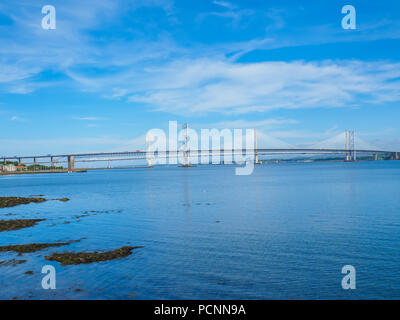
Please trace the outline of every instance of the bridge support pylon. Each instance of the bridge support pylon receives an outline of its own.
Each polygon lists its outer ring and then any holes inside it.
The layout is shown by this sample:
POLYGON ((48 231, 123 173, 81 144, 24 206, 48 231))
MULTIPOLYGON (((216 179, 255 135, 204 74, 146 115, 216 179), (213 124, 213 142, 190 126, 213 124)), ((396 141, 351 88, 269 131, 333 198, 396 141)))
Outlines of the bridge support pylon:
POLYGON ((150 168, 152 167, 151 156, 151 144, 150 137, 148 134, 146 137, 147 150, 146 157, 148 167, 150 168))
POLYGON ((68 155, 68 172, 72 172, 74 169, 74 156, 70 155, 69 157, 68 155))
POLYGON ((179 167, 192 167, 194 166, 190 164, 190 148, 189 143, 190 139, 188 135, 188 123, 186 122, 187 123, 183 123, 182 128, 183 136, 184 138, 183 143, 181 148, 183 153, 183 162, 181 166, 179 167))
POLYGON ((394 159, 395 157, 395 160, 400 160, 399 153, 400 152, 396 152, 395 155, 394 159))
POLYGON ((258 131, 254 130, 254 140, 255 156, 255 164, 260 164, 258 154, 258 145, 257 136, 257 132, 258 131))
POLYGON ((345 133, 345 148, 346 152, 345 161, 356 161, 355 139, 355 132, 353 131, 346 130, 345 133))

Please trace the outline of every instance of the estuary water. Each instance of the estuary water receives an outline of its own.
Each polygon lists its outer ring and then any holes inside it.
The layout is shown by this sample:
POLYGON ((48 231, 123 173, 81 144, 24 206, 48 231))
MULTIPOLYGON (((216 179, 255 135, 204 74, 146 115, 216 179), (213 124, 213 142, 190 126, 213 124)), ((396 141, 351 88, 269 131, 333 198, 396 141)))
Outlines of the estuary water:
POLYGON ((25 218, 46 219, 33 227, 0 233, 0 246, 33 243, 80 240, 67 246, 47 249, 19 256, 12 252, 0 252, 0 261, 24 259, 25 263, 14 265, 0 265, 0 299, 299 299, 400 299, 400 160, 350 163, 338 162, 265 164, 256 166, 252 176, 236 176, 234 166, 200 166, 191 168, 165 167, 91 171, 86 173, 0 176, 0 196, 18 196, 43 195, 47 199, 68 197, 71 201, 63 202, 54 200, 0 209, 0 219, 18 219, 25 218), (112 250, 126 246, 144 246, 125 258, 88 264, 61 266, 58 262, 45 260, 44 256, 65 251, 86 252, 112 250), (43 265, 53 265, 56 270, 56 290, 43 290, 41 283, 44 276, 41 272, 43 265), (356 290, 342 290, 343 265, 353 265, 356 270, 356 290))

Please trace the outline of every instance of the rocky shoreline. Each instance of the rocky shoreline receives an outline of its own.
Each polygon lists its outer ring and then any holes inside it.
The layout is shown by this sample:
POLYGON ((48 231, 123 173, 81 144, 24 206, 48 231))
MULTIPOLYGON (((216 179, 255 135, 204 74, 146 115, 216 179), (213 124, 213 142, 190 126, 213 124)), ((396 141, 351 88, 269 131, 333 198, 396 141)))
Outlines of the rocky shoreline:
MULTIPOLYGON (((86 264, 123 258, 131 255, 134 249, 144 248, 141 246, 124 246, 113 250, 97 252, 68 252, 54 253, 50 255, 44 256, 44 259, 51 261, 57 261, 63 266, 69 265, 86 264)), ((0 252, 14 252, 21 256, 22 254, 31 253, 54 247, 68 246, 73 243, 79 242, 85 238, 77 240, 71 240, 63 242, 59 241, 51 243, 40 243, 18 244, 0 246, 0 252)), ((32 203, 42 203, 51 200, 66 202, 70 200, 69 198, 49 199, 44 198, 44 195, 21 197, 0 197, 0 208, 9 208, 21 205, 26 205, 32 203)), ((0 220, 0 232, 9 231, 16 231, 25 228, 33 227, 40 222, 47 219, 11 219, 9 220, 0 220)), ((18 260, 12 259, 7 261, 0 261, 0 266, 14 266, 26 262, 26 260, 18 260)), ((109 210, 101 211, 93 211, 86 211, 78 218, 94 215, 100 213, 108 213, 109 210)), ((115 212, 122 212, 119 210, 111 210, 115 212)), ((10 213, 5 216, 13 214, 10 213)))
POLYGON ((134 249, 142 248, 142 246, 125 246, 118 249, 113 250, 104 252, 73 252, 55 253, 49 256, 43 257, 47 260, 60 262, 62 266, 68 265, 87 264, 97 262, 119 259, 130 255, 134 249))
POLYGON ((20 245, 16 245, 0 246, 0 252, 11 251, 18 253, 18 255, 21 255, 25 253, 30 253, 42 250, 51 247, 57 247, 64 246, 68 245, 72 243, 78 242, 81 240, 73 240, 65 242, 45 243, 35 243, 20 245))
POLYGON ((46 220, 44 219, 16 219, 12 220, 0 220, 0 232, 17 230, 34 226, 39 222, 46 220))
POLYGON ((0 197, 0 208, 4 208, 13 207, 20 205, 28 204, 33 203, 39 203, 47 201, 45 198, 37 197, 0 197))

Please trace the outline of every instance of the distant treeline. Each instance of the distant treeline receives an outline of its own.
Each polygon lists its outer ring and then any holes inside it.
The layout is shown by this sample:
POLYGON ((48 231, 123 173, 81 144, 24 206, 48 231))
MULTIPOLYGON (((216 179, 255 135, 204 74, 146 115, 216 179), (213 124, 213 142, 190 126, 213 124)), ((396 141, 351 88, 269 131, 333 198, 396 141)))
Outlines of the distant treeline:
POLYGON ((27 169, 17 169, 20 170, 34 171, 45 170, 60 170, 64 169, 63 166, 49 166, 41 165, 35 164, 37 165, 33 165, 25 166, 23 167, 27 169))
POLYGON ((28 166, 22 163, 21 164, 17 161, 4 161, 0 162, 1 165, 13 165, 17 167, 17 171, 30 171, 49 170, 61 170, 65 168, 62 166, 48 166, 40 164, 36 164, 28 165, 28 166))
POLYGON ((15 162, 11 161, 2 161, 4 162, 0 162, 1 165, 7 165, 11 164, 17 166, 18 164, 19 166, 18 161, 13 161, 15 162))

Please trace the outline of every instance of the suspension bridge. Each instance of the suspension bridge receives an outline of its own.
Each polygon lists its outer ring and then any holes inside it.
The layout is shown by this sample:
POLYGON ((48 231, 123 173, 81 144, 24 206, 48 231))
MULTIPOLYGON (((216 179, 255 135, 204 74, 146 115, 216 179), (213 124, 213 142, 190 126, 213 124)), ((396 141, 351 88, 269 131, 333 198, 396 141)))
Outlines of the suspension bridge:
POLYGON ((146 150, 107 152, 46 155, 14 156, 4 156, 0 157, 3 163, 12 162, 16 162, 21 165, 29 165, 33 166, 48 165, 51 169, 60 166, 67 167, 66 171, 70 172, 77 171, 95 169, 109 169, 114 168, 113 163, 130 162, 141 160, 147 161, 147 166, 151 166, 153 159, 184 159, 183 163, 199 163, 198 158, 210 158, 209 163, 213 163, 211 158, 240 155, 242 157, 251 155, 255 163, 260 163, 260 158, 265 156, 272 157, 280 156, 287 157, 298 155, 316 155, 335 156, 347 161, 355 161, 360 157, 364 158, 368 157, 372 160, 399 160, 399 156, 400 152, 395 151, 381 150, 359 139, 355 139, 354 131, 346 131, 345 133, 312 145, 306 148, 287 147, 285 148, 258 148, 257 137, 254 149, 244 148, 236 149, 228 148, 209 149, 205 150, 197 149, 195 150, 182 147, 177 150, 153 151, 146 150), (101 167, 96 167, 95 163, 104 163, 101 167), (362 146, 357 149, 356 146, 362 146))

